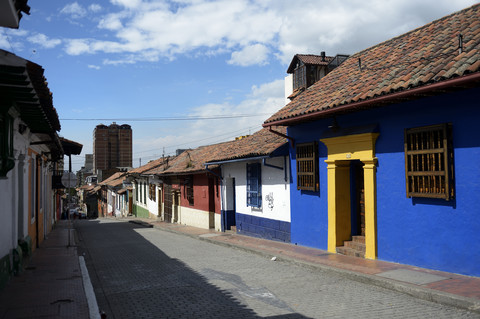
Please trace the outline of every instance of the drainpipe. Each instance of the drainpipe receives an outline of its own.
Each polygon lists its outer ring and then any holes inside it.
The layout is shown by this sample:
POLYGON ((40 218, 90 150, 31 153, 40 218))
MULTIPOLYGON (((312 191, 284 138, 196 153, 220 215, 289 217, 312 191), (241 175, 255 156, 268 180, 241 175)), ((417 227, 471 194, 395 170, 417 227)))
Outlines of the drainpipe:
POLYGON ((217 177, 222 181, 223 179, 223 177, 215 172, 209 169, 208 166, 212 164, 204 164, 205 168, 206 171, 217 177))

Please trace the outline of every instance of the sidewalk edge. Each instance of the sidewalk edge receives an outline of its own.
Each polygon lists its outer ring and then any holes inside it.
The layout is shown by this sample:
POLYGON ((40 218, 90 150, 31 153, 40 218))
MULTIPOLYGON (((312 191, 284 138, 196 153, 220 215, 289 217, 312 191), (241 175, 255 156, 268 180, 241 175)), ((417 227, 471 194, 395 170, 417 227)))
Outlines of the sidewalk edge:
POLYGON ((90 319, 100 319, 100 313, 99 309, 92 284, 89 276, 85 261, 83 256, 79 256, 79 262, 81 270, 84 289, 88 305, 89 311, 89 315, 90 319))

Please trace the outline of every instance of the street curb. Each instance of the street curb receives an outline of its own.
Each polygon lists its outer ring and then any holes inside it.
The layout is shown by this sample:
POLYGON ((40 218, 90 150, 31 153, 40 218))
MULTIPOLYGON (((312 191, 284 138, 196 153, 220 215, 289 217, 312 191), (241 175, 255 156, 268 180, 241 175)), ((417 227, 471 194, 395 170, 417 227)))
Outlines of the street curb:
POLYGON ((94 291, 93 286, 91 282, 87 267, 83 256, 78 256, 81 270, 83 284, 89 310, 89 319, 99 319, 101 318, 99 309, 94 291))
MULTIPOLYGON (((286 256, 276 256, 271 253, 256 249, 219 241, 206 237, 201 237, 198 235, 183 233, 183 232, 150 224, 156 229, 178 234, 205 241, 221 246, 238 249, 247 252, 253 253, 268 258, 276 257, 276 261, 286 262, 316 270, 321 270, 334 273, 348 279, 359 282, 376 286, 409 295, 413 297, 474 312, 480 314, 480 302, 473 298, 464 297, 444 292, 417 286, 411 284, 398 281, 373 275, 360 273, 344 269, 336 268, 331 266, 309 262, 286 256)), ((229 236, 227 235, 218 235, 221 236, 229 236)))

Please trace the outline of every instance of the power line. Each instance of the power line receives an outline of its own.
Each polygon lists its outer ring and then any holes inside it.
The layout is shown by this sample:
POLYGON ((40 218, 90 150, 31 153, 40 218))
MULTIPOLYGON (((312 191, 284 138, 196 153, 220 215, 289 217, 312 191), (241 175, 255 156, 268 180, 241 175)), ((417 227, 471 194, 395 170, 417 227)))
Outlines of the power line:
POLYGON ((206 116, 196 116, 174 117, 162 117, 150 118, 152 117, 146 118, 72 118, 60 119, 60 121, 120 121, 128 122, 139 121, 181 121, 204 120, 231 119, 234 118, 244 118, 260 116, 271 115, 271 113, 260 113, 256 114, 246 114, 228 115, 206 116))
MULTIPOLYGON (((244 132, 249 131, 254 128, 259 126, 261 125, 255 125, 257 126, 253 126, 245 128, 244 128, 234 131, 229 132, 224 134, 212 136, 196 140, 185 142, 186 143, 172 145, 164 146, 163 147, 168 149, 171 148, 178 148, 181 146, 189 144, 194 144, 199 142, 216 138, 223 136, 225 136, 225 138, 228 138, 233 136, 238 135, 239 132, 244 132)), ((150 152, 158 150, 156 147, 155 149, 147 150, 136 152, 133 154, 137 154, 150 152)))
POLYGON ((13 46, 7 33, 5 29, 2 28, 3 30, 4 35, 7 40, 8 44, 9 43, 11 50, 11 52, 15 54, 13 46))

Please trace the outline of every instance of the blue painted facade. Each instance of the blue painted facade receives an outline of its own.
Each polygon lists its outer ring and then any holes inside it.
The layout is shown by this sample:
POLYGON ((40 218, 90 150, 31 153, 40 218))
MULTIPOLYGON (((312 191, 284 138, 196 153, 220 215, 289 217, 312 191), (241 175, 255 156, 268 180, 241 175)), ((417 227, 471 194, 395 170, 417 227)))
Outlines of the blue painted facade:
POLYGON ((290 223, 283 221, 276 220, 265 218, 258 217, 246 214, 236 213, 236 222, 237 232, 241 234, 257 237, 285 242, 290 242, 291 232, 290 223))
MULTIPOLYGON (((339 127, 344 128, 375 124, 378 128, 379 136, 376 143, 376 155, 378 159, 376 180, 377 184, 377 235, 378 259, 468 275, 480 276, 480 138, 479 122, 480 116, 480 89, 476 88, 468 90, 391 105, 376 109, 361 111, 336 117, 339 127), (405 174, 404 129, 438 124, 452 123, 453 129, 455 199, 448 201, 438 199, 406 198, 405 174)), ((327 147, 319 142, 319 172, 320 190, 316 192, 297 191, 295 148, 290 148, 291 171, 291 242, 327 250, 328 223, 327 180, 327 147)), ((318 141, 331 124, 333 119, 324 119, 290 127, 287 134, 294 138, 296 143, 318 141)))

